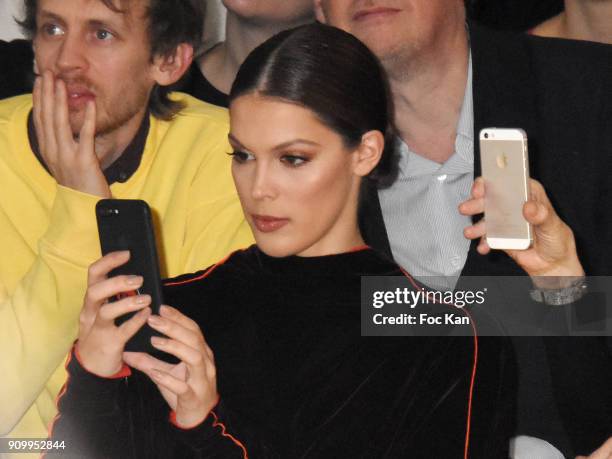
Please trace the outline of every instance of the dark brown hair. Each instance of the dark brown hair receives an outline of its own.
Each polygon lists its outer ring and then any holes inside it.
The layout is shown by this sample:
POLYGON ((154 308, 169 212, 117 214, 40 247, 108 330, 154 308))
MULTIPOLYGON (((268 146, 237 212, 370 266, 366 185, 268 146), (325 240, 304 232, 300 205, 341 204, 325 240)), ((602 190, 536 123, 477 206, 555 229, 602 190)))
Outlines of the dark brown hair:
MULTIPOLYGON (((151 57, 158 56, 166 57, 172 55, 180 43, 186 43, 191 45, 196 49, 201 46, 203 29, 204 13, 204 0, 148 0, 148 5, 146 9, 146 17, 149 22, 148 26, 151 57)), ((179 103, 168 98, 173 86, 160 86, 156 84, 151 92, 149 102, 149 110, 155 116, 162 119, 171 119, 183 106, 179 103)), ((38 0, 24 0, 25 16, 19 23, 24 33, 30 38, 34 38, 37 30, 36 15, 38 0)), ((112 11, 124 13, 129 6, 130 0, 99 0, 112 11)))
POLYGON ((249 55, 240 68, 229 95, 230 102, 244 94, 256 92, 264 96, 276 97, 312 110, 321 122, 340 135, 348 149, 360 144, 363 134, 372 130, 377 130, 385 134, 386 146, 378 165, 367 177, 380 187, 389 186, 397 176, 397 157, 394 146, 395 135, 391 128, 392 110, 387 81, 383 70, 377 59, 366 46, 353 36, 339 29, 318 23, 313 23, 282 32, 271 38, 258 47, 249 55))

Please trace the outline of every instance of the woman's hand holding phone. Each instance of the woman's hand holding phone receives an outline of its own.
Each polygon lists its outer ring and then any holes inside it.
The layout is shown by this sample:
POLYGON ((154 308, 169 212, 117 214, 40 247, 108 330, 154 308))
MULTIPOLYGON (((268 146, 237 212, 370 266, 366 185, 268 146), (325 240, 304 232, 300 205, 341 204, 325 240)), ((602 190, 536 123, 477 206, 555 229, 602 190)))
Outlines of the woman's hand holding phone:
POLYGON ((120 371, 123 365, 123 360, 122 356, 125 344, 146 322, 151 313, 149 306, 151 299, 149 295, 128 296, 142 285, 143 279, 139 276, 117 276, 108 278, 109 272, 129 261, 129 251, 111 253, 94 262, 90 267, 88 274, 88 286, 82 311, 80 315, 80 325, 77 349, 81 364, 90 372, 103 377, 111 376, 120 371), (115 325, 115 319, 127 313, 140 311, 120 326, 115 325), (122 294, 129 295, 117 301, 108 300, 122 294))
POLYGON ((150 307, 151 299, 149 295, 129 295, 141 286, 143 279, 139 276, 120 275, 108 278, 109 273, 129 260, 129 251, 109 253, 91 265, 88 274, 88 287, 83 308, 80 317, 80 327, 77 348, 81 364, 90 372, 103 377, 108 377, 120 372, 124 362, 148 375, 152 379, 171 408, 175 411, 177 423, 184 427, 192 427, 203 421, 218 402, 214 356, 197 324, 174 308, 165 305, 160 308, 160 316, 152 316, 150 307), (177 357, 181 362, 177 364, 170 364, 145 353, 124 352, 125 344, 147 321, 151 327, 167 337, 152 337, 151 342, 154 347, 177 357), (115 325, 115 319, 125 314, 140 311, 119 326, 115 325), (108 300, 123 294, 127 296, 117 301, 108 300))
POLYGON ((163 334, 168 338, 154 337, 151 340, 154 347, 175 356, 182 361, 176 365, 164 362, 145 353, 124 352, 124 361, 129 365, 147 374, 157 386, 170 407, 176 413, 176 422, 182 427, 189 428, 197 425, 203 421, 218 402, 216 378, 216 368, 213 354, 206 342, 199 326, 192 320, 173 308, 164 305, 160 309, 160 316, 149 316, 148 321, 150 326, 163 334))
MULTIPOLYGON (((533 243, 531 247, 525 250, 504 250, 515 262, 532 277, 535 285, 546 280, 537 278, 570 276, 575 277, 584 276, 584 271, 577 254, 574 236, 572 231, 560 218, 556 213, 550 202, 542 185, 534 179, 529 179, 530 196, 523 208, 523 217, 533 226, 533 243)), ((473 185, 470 199, 462 203, 459 207, 460 213, 467 216, 474 216, 484 212, 484 202, 485 188, 483 179, 479 177, 475 181, 473 185)), ((491 250, 486 240, 486 223, 484 218, 478 222, 464 229, 464 235, 469 239, 481 238, 477 247, 478 253, 485 255, 491 250)))

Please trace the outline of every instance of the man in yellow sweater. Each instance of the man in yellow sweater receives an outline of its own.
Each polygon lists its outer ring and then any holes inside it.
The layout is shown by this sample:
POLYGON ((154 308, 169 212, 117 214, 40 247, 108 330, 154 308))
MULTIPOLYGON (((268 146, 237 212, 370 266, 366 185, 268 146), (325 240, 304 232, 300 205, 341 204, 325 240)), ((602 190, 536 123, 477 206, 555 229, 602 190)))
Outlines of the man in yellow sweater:
POLYGON ((25 0, 26 16, 23 26, 32 34, 38 74, 33 95, 22 96, 0 102, 0 345, 0 436, 43 438, 56 411, 55 398, 65 379, 63 360, 77 334, 78 320, 85 289, 88 265, 100 256, 94 210, 95 204, 102 197, 145 199, 154 211, 162 246, 160 250, 163 275, 172 276, 202 268, 252 241, 231 181, 227 139, 228 122, 225 110, 210 106, 183 95, 170 95, 167 86, 177 81, 192 62, 193 47, 201 41, 201 0, 25 0))

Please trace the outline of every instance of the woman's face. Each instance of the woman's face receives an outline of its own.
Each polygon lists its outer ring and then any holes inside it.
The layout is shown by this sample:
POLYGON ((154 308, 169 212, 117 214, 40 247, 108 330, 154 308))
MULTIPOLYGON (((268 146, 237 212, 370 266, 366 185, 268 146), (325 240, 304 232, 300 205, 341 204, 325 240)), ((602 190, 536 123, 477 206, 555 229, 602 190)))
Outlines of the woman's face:
POLYGON ((352 151, 346 148, 340 136, 318 120, 309 109, 277 99, 248 94, 234 100, 230 105, 231 125, 229 139, 234 151, 232 173, 244 212, 258 245, 266 254, 277 257, 293 255, 317 256, 343 252, 360 242, 356 219, 358 193, 361 177, 355 173, 359 159, 358 150, 352 151))

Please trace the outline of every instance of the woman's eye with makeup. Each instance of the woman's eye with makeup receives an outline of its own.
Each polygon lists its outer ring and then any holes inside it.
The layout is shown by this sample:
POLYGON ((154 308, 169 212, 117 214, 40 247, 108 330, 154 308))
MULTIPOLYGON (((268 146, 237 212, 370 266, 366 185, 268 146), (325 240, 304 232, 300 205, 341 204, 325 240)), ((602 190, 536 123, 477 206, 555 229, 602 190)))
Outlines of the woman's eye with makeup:
POLYGON ((238 150, 235 150, 228 154, 234 159, 232 160, 238 163, 244 163, 250 160, 254 160, 254 156, 246 152, 238 150))
POLYGON ((286 164, 293 167, 297 167, 302 165, 309 161, 309 159, 303 156, 299 155, 292 154, 288 154, 281 157, 281 161, 286 164))

